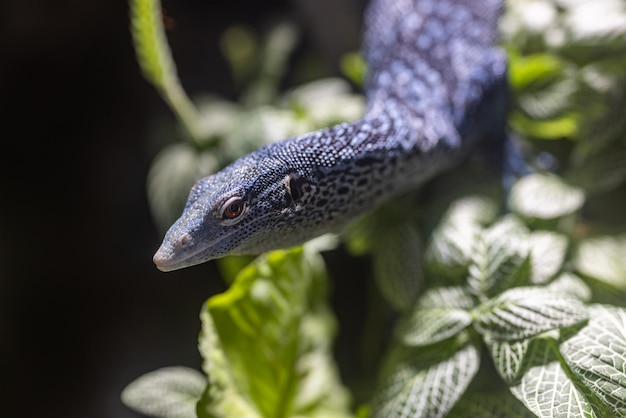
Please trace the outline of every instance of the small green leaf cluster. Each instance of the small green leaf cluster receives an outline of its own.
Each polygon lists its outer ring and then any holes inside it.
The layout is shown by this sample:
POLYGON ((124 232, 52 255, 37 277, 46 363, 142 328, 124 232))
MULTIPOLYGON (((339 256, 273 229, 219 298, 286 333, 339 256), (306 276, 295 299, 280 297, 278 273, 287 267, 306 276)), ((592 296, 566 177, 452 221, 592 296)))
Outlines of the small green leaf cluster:
MULTIPOLYGON (((585 199, 585 192, 554 175, 536 173, 521 178, 512 186, 507 203, 508 211, 502 215, 496 200, 477 195, 470 195, 454 200, 430 234, 424 238, 423 253, 414 257, 423 261, 423 272, 413 277, 413 281, 421 283, 422 294, 406 309, 406 291, 395 294, 381 289, 392 307, 404 307, 394 333, 394 340, 386 356, 371 406, 373 417, 466 417, 535 416, 602 417, 625 416, 626 412, 626 308, 589 303, 598 281, 625 304, 626 257, 624 241, 614 237, 589 238, 574 243, 572 233, 585 199), (484 405, 486 410, 475 416, 476 409, 465 407, 468 403, 484 405), (497 397, 484 396, 486 391, 498 393, 497 397)), ((379 281, 404 283, 409 278, 393 276, 394 270, 388 270, 379 281)), ((406 248, 417 248, 406 234, 397 238, 406 248)), ((354 237, 358 247, 365 238, 357 233, 354 237)), ((388 283, 385 288, 408 288, 388 283)), ((370 251, 378 251, 377 245, 369 245, 370 251)))

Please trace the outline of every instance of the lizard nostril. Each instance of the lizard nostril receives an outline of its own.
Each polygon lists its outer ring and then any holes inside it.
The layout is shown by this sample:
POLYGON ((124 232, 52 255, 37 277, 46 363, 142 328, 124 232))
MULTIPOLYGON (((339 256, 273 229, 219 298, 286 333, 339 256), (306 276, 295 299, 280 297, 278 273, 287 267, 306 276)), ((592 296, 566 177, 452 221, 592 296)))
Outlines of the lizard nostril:
POLYGON ((183 247, 188 245, 192 240, 192 238, 190 234, 186 233, 180 237, 176 242, 176 247, 183 247))

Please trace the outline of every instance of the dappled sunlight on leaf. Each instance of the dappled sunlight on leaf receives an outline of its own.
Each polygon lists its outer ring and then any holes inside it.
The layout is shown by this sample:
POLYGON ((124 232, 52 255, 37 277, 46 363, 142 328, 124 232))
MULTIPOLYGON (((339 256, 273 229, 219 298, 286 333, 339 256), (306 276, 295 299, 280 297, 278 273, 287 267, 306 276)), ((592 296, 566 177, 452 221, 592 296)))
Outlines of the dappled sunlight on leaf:
POLYGON ((396 329, 396 336, 404 345, 411 346, 424 346, 434 344, 454 336, 458 334, 472 323, 472 318, 469 312, 460 309, 438 308, 424 310, 418 309, 399 323, 396 329))
POLYGON ((475 238, 472 248, 471 263, 468 269, 469 274, 467 280, 471 292, 481 300, 485 300, 499 293, 508 288, 528 284, 530 276, 530 262, 527 238, 529 233, 526 227, 513 217, 505 217, 489 228, 485 229, 475 238))
POLYGON ((585 199, 584 193, 579 189, 567 184, 557 176, 550 174, 542 174, 536 173, 524 177, 514 184, 510 193, 509 204, 513 211, 526 218, 553 219, 568 215, 580 209, 585 199))
POLYGON ((623 292, 626 292, 626 234, 615 236, 598 236, 585 239, 578 246, 575 254, 574 261, 577 271, 583 275, 595 279, 623 292))
POLYGON ((539 287, 526 287, 508 290, 492 300, 479 307, 478 320, 475 324, 476 329, 489 340, 502 341, 512 341, 530 338, 551 330, 569 327, 580 324, 588 319, 588 314, 583 303, 569 296, 550 292, 539 287))
POLYGON ((548 231, 535 231, 528 236, 531 259, 531 283, 536 284, 543 284, 547 282, 559 272, 564 262, 568 245, 568 240, 564 235, 548 231))

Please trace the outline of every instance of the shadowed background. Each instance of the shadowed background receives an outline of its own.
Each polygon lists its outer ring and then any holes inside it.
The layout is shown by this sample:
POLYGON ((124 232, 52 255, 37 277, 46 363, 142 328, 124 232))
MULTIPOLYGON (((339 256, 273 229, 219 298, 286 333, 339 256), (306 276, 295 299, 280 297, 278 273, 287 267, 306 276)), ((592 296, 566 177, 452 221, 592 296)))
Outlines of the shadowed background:
MULTIPOLYGON (((145 187, 147 168, 161 145, 154 141, 155 121, 174 118, 153 87, 144 81, 134 58, 129 30, 128 7, 124 1, 96 0, 86 1, 3 0, 0 9, 0 271, 0 414, 9 417, 138 417, 118 401, 122 388, 139 375, 163 366, 182 365, 200 368, 200 357, 195 346, 199 329, 198 313, 205 298, 225 288, 212 263, 169 274, 159 273, 150 260, 161 239, 148 210, 145 187)), ((189 93, 212 92, 236 100, 227 65, 219 50, 218 38, 230 24, 246 23, 258 29, 274 18, 289 18, 302 27, 304 35, 300 48, 317 54, 322 74, 337 75, 337 59, 344 53, 358 48, 363 0, 236 1, 231 3, 194 0, 164 1, 171 28, 168 34, 182 82, 189 93)), ((349 301, 358 299, 360 276, 353 273, 335 285, 334 298, 342 324, 363 315, 349 301)), ((337 350, 347 369, 354 360, 348 351, 337 350)), ((350 330, 342 327, 341 339, 350 340, 350 330)), ((329 263, 342 264, 337 258, 329 263)))

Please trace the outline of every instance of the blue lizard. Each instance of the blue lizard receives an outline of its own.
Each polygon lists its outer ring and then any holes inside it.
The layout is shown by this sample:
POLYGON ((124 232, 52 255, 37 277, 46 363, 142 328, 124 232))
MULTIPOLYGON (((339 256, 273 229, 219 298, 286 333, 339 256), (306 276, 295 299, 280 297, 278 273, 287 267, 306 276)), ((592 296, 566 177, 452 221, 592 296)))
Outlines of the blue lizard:
POLYGON ((155 266, 164 271, 174 270, 231 254, 254 254, 298 244, 326 232, 339 230, 349 222, 382 202, 418 186, 463 158, 478 139, 500 135, 506 112, 506 58, 495 45, 501 0, 373 0, 366 11, 364 50, 369 68, 369 78, 366 86, 367 106, 364 118, 271 144, 241 158, 214 175, 201 179, 193 186, 182 215, 169 230, 154 258, 155 266))

